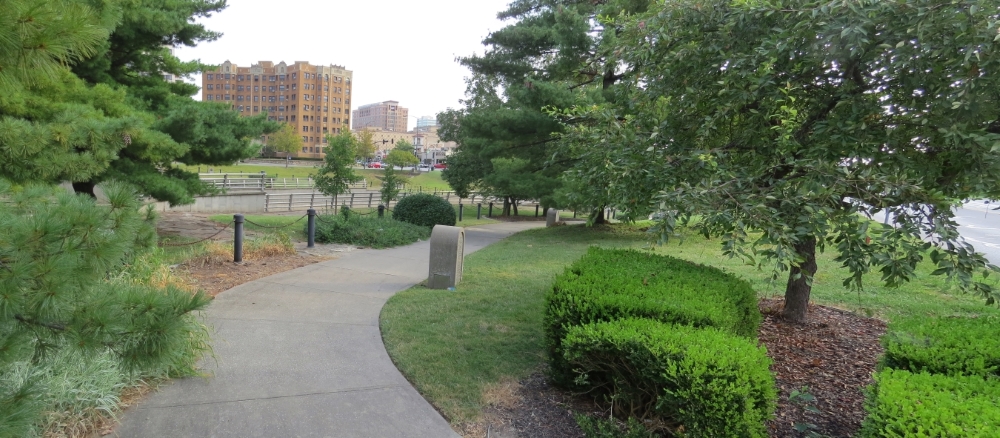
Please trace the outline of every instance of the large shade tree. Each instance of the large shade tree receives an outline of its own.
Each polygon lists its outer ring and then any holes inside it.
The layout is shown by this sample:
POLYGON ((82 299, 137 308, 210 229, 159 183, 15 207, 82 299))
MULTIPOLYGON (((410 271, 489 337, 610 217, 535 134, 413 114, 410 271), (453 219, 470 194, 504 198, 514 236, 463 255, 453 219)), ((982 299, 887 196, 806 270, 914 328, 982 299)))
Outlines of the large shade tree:
POLYGON ((852 273, 843 284, 861 289, 866 274, 874 271, 891 287, 912 278, 917 264, 927 256, 959 287, 982 294, 992 304, 998 296, 995 288, 976 274, 989 272, 989 263, 959 236, 951 208, 957 200, 977 196, 1000 198, 1000 52, 997 1, 736 1, 677 0, 658 4, 646 14, 604 18, 608 24, 626 29, 615 45, 616 63, 631 74, 621 90, 624 107, 603 106, 566 110, 562 117, 586 117, 593 123, 568 127, 574 141, 612 146, 602 162, 579 170, 618 180, 619 197, 637 200, 635 209, 658 207, 664 211, 663 234, 667 238, 680 219, 699 214, 698 228, 707 235, 722 237, 725 251, 787 275, 784 316, 793 321, 805 320, 818 251, 836 250, 837 260, 852 273), (877 213, 889 214, 889 226, 869 221, 877 213))
POLYGON ((532 198, 552 206, 558 197, 577 209, 593 208, 597 222, 603 222, 603 206, 607 204, 607 198, 557 196, 565 171, 590 148, 565 148, 553 134, 562 132, 563 128, 546 108, 602 103, 614 98, 613 88, 623 76, 610 51, 621 29, 601 23, 597 18, 603 15, 645 11, 650 0, 616 0, 597 2, 582 2, 574 0, 516 0, 497 17, 514 22, 491 34, 482 42, 487 48, 484 54, 461 58, 460 62, 472 71, 464 108, 439 114, 441 139, 458 142, 459 146, 442 176, 461 195, 475 190, 503 198, 507 207, 519 199, 532 198))

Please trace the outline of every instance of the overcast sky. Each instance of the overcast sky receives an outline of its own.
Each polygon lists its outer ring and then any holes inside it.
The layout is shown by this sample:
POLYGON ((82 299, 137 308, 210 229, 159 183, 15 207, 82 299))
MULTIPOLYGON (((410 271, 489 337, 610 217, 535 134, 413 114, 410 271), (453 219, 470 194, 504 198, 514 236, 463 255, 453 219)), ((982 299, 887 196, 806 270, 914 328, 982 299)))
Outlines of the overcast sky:
MULTIPOLYGON (((466 69, 455 62, 455 57, 483 53, 482 38, 505 25, 495 17, 512 0, 310 0, 230 0, 227 9, 201 21, 208 29, 224 33, 221 39, 194 47, 179 47, 174 53, 182 60, 198 59, 207 64, 219 64, 228 60, 244 68, 258 61, 286 62, 307 61, 315 65, 341 65, 353 71, 352 110, 365 104, 394 99, 410 111, 408 126, 413 129, 417 117, 435 114, 450 107, 460 108, 458 100, 464 98, 466 69)), ((195 81, 200 85, 200 75, 195 81)))

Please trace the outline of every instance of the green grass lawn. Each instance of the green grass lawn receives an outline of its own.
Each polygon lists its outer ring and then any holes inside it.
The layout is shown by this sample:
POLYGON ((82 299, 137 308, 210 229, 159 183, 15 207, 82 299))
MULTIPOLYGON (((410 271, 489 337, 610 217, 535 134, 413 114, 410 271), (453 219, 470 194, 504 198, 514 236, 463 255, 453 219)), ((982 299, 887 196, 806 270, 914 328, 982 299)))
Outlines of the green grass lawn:
POLYGON ((259 174, 263 170, 269 177, 282 178, 305 178, 315 173, 317 169, 312 167, 292 166, 288 167, 259 165, 238 164, 228 166, 205 166, 207 165, 195 166, 177 165, 177 167, 193 172, 208 173, 209 168, 212 167, 213 173, 248 174, 259 174))
MULTIPOLYGON (((634 226, 620 226, 592 229, 577 225, 527 231, 499 242, 466 257, 462 282, 454 292, 433 290, 417 286, 392 297, 381 311, 381 327, 386 348, 397 366, 427 399, 431 401, 453 424, 475 420, 482 411, 484 390, 506 379, 519 379, 546 367, 542 323, 544 300, 556 275, 593 245, 609 247, 647 247, 648 236, 634 226)), ((977 297, 949 292, 942 278, 929 276, 932 270, 929 265, 921 266, 916 280, 898 289, 889 289, 877 285, 878 276, 873 276, 863 293, 843 289, 840 281, 848 275, 833 259, 835 254, 827 253, 818 257, 819 268, 812 292, 812 301, 889 319, 904 315, 1000 315, 1000 310, 987 306, 977 297)), ((653 248, 655 252, 718 267, 748 280, 762 297, 782 295, 786 277, 771 282, 771 274, 722 255, 719 241, 689 235, 684 241, 653 248)))
MULTIPOLYGON (((306 222, 309 218, 300 219, 306 213, 302 212, 301 214, 289 215, 244 215, 245 220, 254 222, 263 226, 259 226, 248 222, 244 222, 244 229, 248 231, 254 231, 269 234, 281 232, 285 233, 294 241, 306 241, 307 237, 304 230, 306 222), (281 227, 279 228, 266 228, 268 227, 281 227)), ((233 215, 223 214, 210 216, 209 219, 221 224, 225 224, 233 221, 233 215)))

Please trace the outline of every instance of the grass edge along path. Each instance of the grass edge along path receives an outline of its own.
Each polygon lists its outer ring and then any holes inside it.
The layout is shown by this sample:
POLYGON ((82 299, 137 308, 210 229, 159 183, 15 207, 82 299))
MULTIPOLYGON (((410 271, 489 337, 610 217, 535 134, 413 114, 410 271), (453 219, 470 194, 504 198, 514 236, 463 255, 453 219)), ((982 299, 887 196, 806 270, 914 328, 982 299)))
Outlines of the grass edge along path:
MULTIPOLYGON (((383 307, 380 322, 384 344, 395 365, 419 391, 454 425, 477 420, 484 408, 483 395, 489 388, 509 379, 519 380, 546 366, 542 319, 545 297, 556 275, 583 254, 591 244, 606 247, 642 247, 647 245, 647 235, 639 230, 640 224, 588 229, 580 225, 539 229, 522 232, 467 256, 462 281, 455 291, 430 290, 420 285, 396 294, 383 307)), ((896 290, 879 286, 875 277, 863 292, 846 290, 840 282, 848 274, 833 261, 833 251, 818 256, 819 268, 812 293, 813 303, 845 309, 886 319, 909 315, 940 316, 975 316, 1000 313, 974 296, 952 293, 942 277, 931 276, 932 266, 926 262, 918 268, 918 278, 896 290)), ((716 267, 748 280, 761 297, 783 295, 783 278, 772 282, 769 273, 721 255, 720 241, 690 235, 682 242, 654 248, 654 252, 716 267)))

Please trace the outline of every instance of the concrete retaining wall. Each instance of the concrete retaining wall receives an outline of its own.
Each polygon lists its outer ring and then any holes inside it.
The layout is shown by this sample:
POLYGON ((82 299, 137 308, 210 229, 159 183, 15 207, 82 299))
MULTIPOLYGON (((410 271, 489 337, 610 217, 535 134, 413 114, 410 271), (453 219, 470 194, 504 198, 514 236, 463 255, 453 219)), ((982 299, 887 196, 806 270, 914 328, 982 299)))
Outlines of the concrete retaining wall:
POLYGON ((164 212, 173 211, 190 212, 213 213, 261 213, 265 211, 265 194, 258 192, 256 193, 245 193, 225 194, 208 197, 196 197, 193 204, 170 207, 167 202, 158 202, 152 204, 155 206, 156 211, 164 212))

